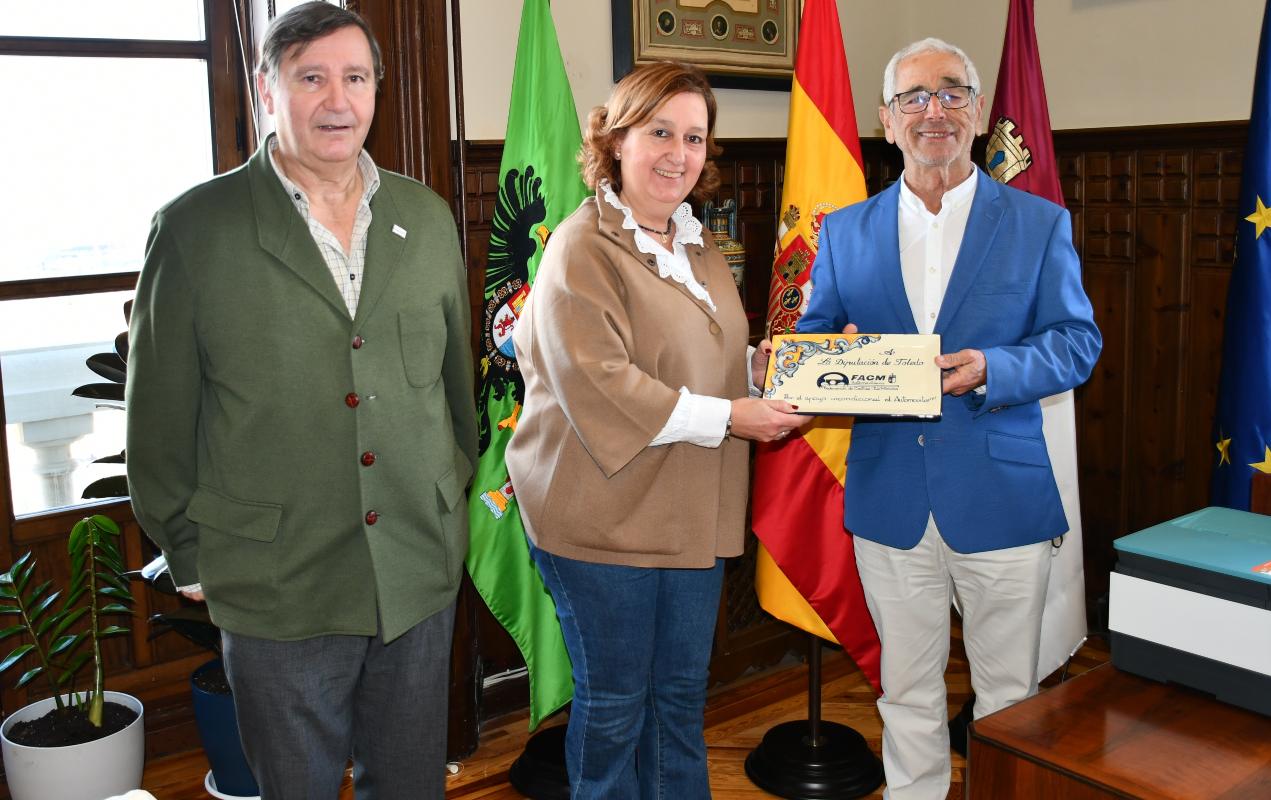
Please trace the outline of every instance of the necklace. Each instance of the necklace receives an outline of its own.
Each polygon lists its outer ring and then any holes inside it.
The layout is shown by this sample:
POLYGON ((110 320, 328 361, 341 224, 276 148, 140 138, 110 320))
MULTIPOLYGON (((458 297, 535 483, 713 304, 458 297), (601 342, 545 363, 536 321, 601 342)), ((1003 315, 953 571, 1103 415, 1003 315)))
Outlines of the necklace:
POLYGON ((668 218, 668 224, 666 230, 660 230, 646 226, 637 222, 638 227, 647 233, 658 236, 663 246, 667 246, 674 224, 672 220, 668 218))

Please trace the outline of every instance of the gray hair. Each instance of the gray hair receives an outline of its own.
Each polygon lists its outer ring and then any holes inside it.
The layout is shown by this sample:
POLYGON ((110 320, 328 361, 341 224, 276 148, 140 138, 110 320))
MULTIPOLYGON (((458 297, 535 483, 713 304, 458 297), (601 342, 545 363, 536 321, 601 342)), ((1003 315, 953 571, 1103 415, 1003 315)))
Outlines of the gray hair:
POLYGON ((911 56, 929 52, 949 53, 956 56, 962 61, 968 83, 976 96, 981 95, 981 89, 979 75, 973 63, 963 50, 938 38, 930 37, 925 39, 911 43, 894 54, 885 68, 883 82, 883 104, 888 105, 896 94, 896 74, 900 63, 911 56))
POLYGON ((322 0, 315 0, 294 7, 273 20, 267 30, 261 46, 261 58, 257 71, 272 82, 276 81, 281 62, 288 48, 298 46, 301 52, 310 43, 342 28, 355 26, 365 34, 371 51, 375 81, 382 79, 384 73, 381 50, 367 22, 358 14, 322 0))

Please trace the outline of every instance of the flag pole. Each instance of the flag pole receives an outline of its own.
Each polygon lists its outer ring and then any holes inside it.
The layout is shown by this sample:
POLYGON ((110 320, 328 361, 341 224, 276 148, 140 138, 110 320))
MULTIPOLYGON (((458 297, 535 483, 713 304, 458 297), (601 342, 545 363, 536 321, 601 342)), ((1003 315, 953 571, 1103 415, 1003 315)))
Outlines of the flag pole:
POLYGON ((466 171, 468 150, 466 136, 463 71, 459 0, 451 0, 452 56, 454 64, 454 91, 457 143, 457 205, 459 237, 465 271, 471 268, 468 259, 469 242, 468 244, 469 222, 466 204, 466 171))
MULTIPOLYGON (((746 776, 761 789, 786 798, 858 797, 870 793, 883 782, 883 767, 857 730, 821 719, 822 638, 841 644, 874 690, 879 689, 879 644, 857 574, 852 537, 844 530, 844 466, 850 444, 850 421, 820 417, 805 433, 776 445, 760 445, 756 453, 752 499, 752 527, 761 544, 756 557, 755 588, 760 605, 768 614, 808 632, 808 719, 781 723, 770 729, 745 761, 746 776)), ((810 276, 824 216, 868 196, 837 6, 834 0, 807 0, 803 6, 795 49, 785 163, 767 319, 770 335, 793 330, 811 291, 810 276)))
POLYGON ((855 798, 870 794, 884 782, 882 764, 870 749, 863 736, 850 726, 821 720, 821 669, 822 643, 820 637, 808 633, 809 697, 808 719, 785 722, 771 728, 744 762, 747 777, 760 788, 777 796, 794 800, 820 800, 824 798, 855 798))

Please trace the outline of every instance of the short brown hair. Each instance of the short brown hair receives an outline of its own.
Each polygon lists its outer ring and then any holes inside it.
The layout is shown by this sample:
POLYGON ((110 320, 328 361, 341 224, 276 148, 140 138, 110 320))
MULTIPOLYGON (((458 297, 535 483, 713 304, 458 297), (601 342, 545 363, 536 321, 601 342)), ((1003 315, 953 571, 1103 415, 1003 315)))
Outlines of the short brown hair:
POLYGON ((579 157, 583 179, 588 187, 594 189, 603 181, 608 181, 616 193, 622 190, 620 167, 614 155, 617 144, 630 128, 645 123, 664 102, 673 95, 686 92, 698 94, 704 98, 708 115, 706 142, 707 159, 698 180, 691 193, 695 199, 702 200, 712 197, 720 183, 718 168, 711 159, 723 152, 715 143, 716 100, 704 73, 696 67, 682 62, 666 61, 640 65, 618 82, 605 105, 597 106, 590 112, 579 157))
POLYGON ((314 1, 298 5, 274 19, 268 28, 261 46, 261 58, 257 71, 272 82, 276 82, 279 69, 285 53, 293 45, 298 47, 297 56, 312 42, 345 27, 357 27, 365 34, 371 51, 375 83, 383 78, 384 71, 380 47, 368 23, 358 14, 327 2, 314 1))

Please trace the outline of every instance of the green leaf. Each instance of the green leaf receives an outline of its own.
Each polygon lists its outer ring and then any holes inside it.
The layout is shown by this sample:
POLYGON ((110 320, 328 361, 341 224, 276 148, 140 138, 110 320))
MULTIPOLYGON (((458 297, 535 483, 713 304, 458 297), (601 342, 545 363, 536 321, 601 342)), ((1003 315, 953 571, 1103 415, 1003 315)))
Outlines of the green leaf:
POLYGON ((10 570, 0 576, 0 585, 11 585, 15 583, 15 575, 19 574, 22 568, 32 557, 32 552, 28 551, 14 563, 10 570))
POLYGON ((44 666, 37 666, 22 675, 16 683, 15 688, 19 689, 44 672, 44 666))
POLYGON ((88 584, 81 582, 81 585, 72 590, 66 599, 64 606, 69 607, 74 606, 88 590, 88 584))
POLYGON ((21 609, 13 606, 0 606, 0 615, 21 615, 21 609))
POLYGON ((70 583, 65 586, 69 589, 71 594, 78 593, 79 590, 88 588, 88 577, 81 572, 72 572, 70 583))
POLYGON ((24 569, 18 576, 15 582, 16 589, 20 592, 24 591, 36 567, 36 563, 32 562, 29 566, 24 569))
MULTIPOLYGON (((87 500, 116 498, 129 496, 129 489, 126 475, 120 474, 103 477, 93 481, 85 487, 81 494, 81 498, 87 500)), ((124 463, 115 455, 110 462, 102 463, 124 463)))
POLYGON ((48 654, 50 658, 57 655, 69 655, 77 649, 88 636, 88 631, 82 631, 75 634, 66 634, 56 640, 50 649, 48 654))
POLYGON ((124 591, 128 591, 127 586, 112 573, 98 571, 95 574, 102 583, 118 588, 124 591))
POLYGON ((99 548, 107 554, 111 558, 120 563, 123 563, 122 555, 113 542, 104 540, 99 543, 99 548))
POLYGON ((68 553, 73 556, 83 551, 89 531, 89 528, 87 519, 82 519, 74 525, 68 537, 68 553))
POLYGON ((53 630, 51 635, 55 638, 60 636, 72 625, 85 614, 89 611, 89 607, 85 606, 72 610, 63 617, 61 619, 53 630))
POLYGON ((109 636, 129 632, 129 628, 113 625, 101 630, 98 635, 100 639, 109 636))
POLYGON ((57 600, 61 592, 54 592, 43 599, 30 611, 28 615, 31 621, 37 620, 48 607, 57 600))
POLYGON ((98 594, 106 596, 115 597, 128 602, 132 602, 133 599, 130 593, 124 590, 109 586, 98 589, 98 594))
MULTIPOLYGON (((0 582, 0 599, 17 599, 18 595, 15 587, 12 581, 6 581, 4 582, 0 582)), ((3 577, 8 578, 7 574, 3 577)))
POLYGON ((34 603, 36 599, 42 595, 52 584, 53 580, 47 580, 39 585, 28 594, 27 599, 27 605, 29 606, 34 603))
POLYGON ((28 643, 20 645, 11 652, 0 664, 0 673, 4 672, 20 661, 25 655, 34 649, 34 645, 28 643))
POLYGON ((92 521, 105 533, 114 536, 120 536, 120 529, 114 520, 106 516, 98 514, 91 517, 92 521))
POLYGON ((67 615, 68 610, 64 608, 54 613, 49 615, 42 620, 38 626, 36 632, 36 638, 42 638, 47 632, 61 621, 67 615))
POLYGON ((87 558, 89 552, 87 547, 81 547, 80 549, 73 551, 70 555, 72 570, 76 572, 82 571, 85 559, 87 558))
POLYGON ((16 633, 27 631, 26 625, 18 625, 0 630, 0 640, 1 640, 16 633))
POLYGON ((103 567, 113 575, 118 576, 125 572, 122 562, 118 559, 114 558, 106 552, 106 548, 102 547, 96 551, 95 560, 103 567))
POLYGON ((99 609, 99 614, 112 614, 116 613, 131 614, 132 612, 130 608, 118 603, 110 603, 99 609))

